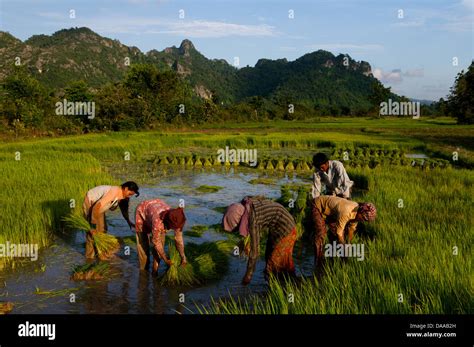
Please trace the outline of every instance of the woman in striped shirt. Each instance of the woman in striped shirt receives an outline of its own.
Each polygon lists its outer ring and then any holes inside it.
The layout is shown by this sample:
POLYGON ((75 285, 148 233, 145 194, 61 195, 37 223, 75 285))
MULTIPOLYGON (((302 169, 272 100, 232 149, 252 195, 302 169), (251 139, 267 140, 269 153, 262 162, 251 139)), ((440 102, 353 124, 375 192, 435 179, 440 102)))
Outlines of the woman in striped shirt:
POLYGON ((268 237, 265 257, 266 263, 265 274, 266 280, 272 272, 274 274, 286 273, 294 276, 295 270, 292 256, 294 244, 297 238, 296 225, 294 220, 290 213, 281 205, 271 200, 261 197, 245 197, 241 202, 230 205, 227 209, 222 222, 224 229, 229 232, 238 230, 243 237, 250 236, 250 249, 247 270, 242 282, 245 286, 249 283, 255 270, 256 262, 259 255, 259 247, 262 233, 266 228, 268 231, 268 237))

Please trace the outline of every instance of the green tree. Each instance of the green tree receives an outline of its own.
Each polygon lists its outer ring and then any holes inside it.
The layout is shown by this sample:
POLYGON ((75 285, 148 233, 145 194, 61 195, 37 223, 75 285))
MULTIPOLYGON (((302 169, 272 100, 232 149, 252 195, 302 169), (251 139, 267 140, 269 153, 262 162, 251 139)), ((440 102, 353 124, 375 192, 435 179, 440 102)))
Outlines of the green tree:
POLYGON ((462 71, 458 74, 456 78, 447 101, 447 108, 450 115, 457 118, 459 124, 474 124, 474 61, 473 61, 466 72, 462 71))

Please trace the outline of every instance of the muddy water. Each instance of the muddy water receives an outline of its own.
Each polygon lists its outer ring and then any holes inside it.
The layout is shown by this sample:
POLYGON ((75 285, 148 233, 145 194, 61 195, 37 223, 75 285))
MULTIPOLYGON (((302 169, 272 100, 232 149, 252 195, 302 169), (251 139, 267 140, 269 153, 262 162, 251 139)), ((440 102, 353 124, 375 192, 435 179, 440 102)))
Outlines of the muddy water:
MULTIPOLYGON (((13 272, 0 272, 0 301, 11 301, 14 305, 13 313, 147 313, 185 313, 197 312, 195 305, 207 305, 212 298, 224 297, 230 294, 244 296, 265 291, 266 285, 263 276, 264 261, 260 258, 256 272, 250 285, 244 287, 240 283, 246 268, 246 260, 229 254, 229 271, 218 281, 211 282, 204 286, 192 288, 168 288, 160 286, 158 280, 148 272, 138 270, 136 248, 132 244, 130 255, 125 255, 122 249, 110 263, 111 276, 104 280, 80 282, 70 280, 71 269, 75 265, 84 263, 84 235, 80 232, 67 235, 58 235, 53 246, 41 251, 39 258, 36 262, 27 261, 13 272), (185 294, 185 303, 180 303, 180 293, 185 294), (75 302, 71 302, 71 294, 75 295, 75 302), (37 290, 50 294, 38 294, 37 290)), ((188 230, 194 225, 212 225, 220 222, 223 215, 213 209, 241 200, 244 195, 263 195, 273 199, 280 195, 280 185, 287 183, 302 183, 298 177, 275 177, 276 185, 252 185, 247 182, 260 176, 254 171, 242 172, 224 171, 184 170, 159 174, 154 178, 147 180, 147 185, 142 185, 140 198, 131 200, 130 213, 134 213, 137 204, 146 199, 161 198, 173 206, 177 206, 180 199, 184 199, 186 205, 187 223, 184 230, 188 230), (216 193, 201 194, 195 189, 202 185, 211 185, 225 187, 216 193)), ((109 233, 119 237, 134 236, 118 211, 107 213, 109 233)), ((210 229, 199 238, 185 236, 185 245, 190 242, 199 243, 227 239, 226 235, 210 229)), ((303 252, 303 256, 297 262, 297 272, 310 274, 313 260, 309 253, 303 252)), ((160 274, 165 270, 165 266, 161 265, 160 274)), ((129 175, 123 178, 132 179, 129 175)))

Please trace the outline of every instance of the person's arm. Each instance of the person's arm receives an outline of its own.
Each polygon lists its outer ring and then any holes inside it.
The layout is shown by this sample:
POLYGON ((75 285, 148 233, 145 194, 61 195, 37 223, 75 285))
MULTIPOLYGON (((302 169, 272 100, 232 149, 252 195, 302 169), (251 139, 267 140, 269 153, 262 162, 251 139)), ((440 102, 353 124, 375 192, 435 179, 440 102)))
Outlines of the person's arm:
POLYGON ((348 243, 351 243, 353 236, 356 230, 358 222, 352 221, 348 223, 348 243))
POLYGON ((163 259, 166 264, 170 266, 172 263, 170 259, 169 260, 164 249, 162 240, 165 236, 165 232, 163 231, 164 232, 155 231, 155 229, 153 229, 152 234, 152 243, 160 258, 163 259))
POLYGON ((348 215, 344 214, 339 214, 335 224, 336 228, 336 232, 338 240, 339 243, 343 244, 345 243, 344 234, 345 229, 346 225, 350 219, 348 215))
POLYGON ((317 171, 313 175, 313 182, 311 194, 312 194, 312 198, 314 199, 320 196, 321 195, 322 187, 321 179, 317 171))
POLYGON ((259 251, 260 235, 259 226, 255 225, 254 220, 254 211, 250 215, 249 225, 250 245, 250 249, 249 258, 247 266, 247 270, 242 282, 245 286, 251 281, 253 274, 255 270, 257 259, 258 261, 259 251))
POLYGON ((104 207, 101 201, 98 201, 94 206, 92 210, 92 216, 91 220, 96 221, 95 230, 97 232, 104 232, 105 228, 104 222, 105 218, 103 218, 103 214, 104 214, 106 209, 104 207))
POLYGON ((135 231, 137 232, 141 232, 143 231, 144 217, 144 210, 142 205, 139 205, 137 208, 135 215, 135 231))
POLYGON ((168 259, 163 246, 164 242, 162 242, 162 238, 165 238, 165 229, 162 220, 158 218, 153 220, 152 225, 152 243, 156 250, 160 258, 164 260, 166 264, 170 266, 172 264, 170 259, 168 259))
POLYGON ((129 217, 129 198, 126 198, 119 201, 119 205, 122 215, 127 222, 130 228, 130 229, 135 226, 130 220, 129 217))
POLYGON ((180 255, 181 259, 181 265, 183 266, 187 264, 187 259, 185 255, 184 247, 184 243, 182 230, 178 229, 176 230, 175 231, 175 244, 178 251, 180 255))
POLYGON ((336 166, 336 180, 335 184, 337 192, 336 193, 337 195, 345 198, 349 198, 350 196, 350 189, 353 183, 349 178, 349 177, 342 163, 336 166))

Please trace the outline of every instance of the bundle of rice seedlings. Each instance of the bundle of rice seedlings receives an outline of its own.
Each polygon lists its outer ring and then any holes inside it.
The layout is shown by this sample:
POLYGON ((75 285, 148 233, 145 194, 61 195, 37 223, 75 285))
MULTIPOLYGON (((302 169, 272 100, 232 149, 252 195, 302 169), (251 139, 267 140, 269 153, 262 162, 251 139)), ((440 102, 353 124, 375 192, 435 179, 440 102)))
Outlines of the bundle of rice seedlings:
POLYGON ((263 160, 259 161, 259 163, 257 169, 260 170, 265 170, 265 162, 263 160))
POLYGON ((6 314, 12 311, 14 306, 13 303, 9 302, 0 302, 0 315, 6 314))
POLYGON ((182 166, 186 165, 186 161, 185 157, 180 157, 179 160, 178 164, 182 166))
POLYGON ((283 171, 285 170, 284 161, 281 159, 279 159, 277 163, 275 168, 277 168, 275 169, 279 171, 283 171))
POLYGON ((273 165, 272 160, 268 160, 267 164, 266 162, 265 170, 274 170, 274 166, 273 165))
POLYGON ((179 162, 177 158, 176 157, 169 163, 172 165, 179 165, 179 162))
MULTIPOLYGON (((97 251, 98 255, 100 259, 107 259, 111 257, 118 250, 120 246, 117 238, 109 234, 105 233, 94 233, 93 236, 94 245, 97 251)), ((89 223, 83 216, 78 213, 72 213, 62 219, 66 224, 69 228, 81 230, 85 232, 88 232, 92 229, 89 223)))
POLYGON ((76 281, 85 280, 98 280, 104 277, 108 270, 108 264, 99 262, 100 263, 92 263, 81 265, 77 265, 72 269, 71 279, 76 281))
POLYGON ((202 162, 200 157, 196 156, 194 164, 194 167, 200 167, 198 168, 202 167, 202 162))
POLYGON ((172 264, 163 275, 160 280, 160 284, 166 286, 191 286, 199 284, 200 282, 196 276, 195 276, 192 264, 188 263, 186 266, 182 267, 181 265, 181 258, 173 242, 168 242, 168 246, 169 258, 172 262, 172 264))
POLYGON ((187 159, 186 157, 186 161, 185 165, 188 166, 194 166, 194 162, 192 157, 188 157, 187 159))
POLYGON ((96 233, 93 235, 94 245, 98 254, 99 259, 103 260, 108 259, 114 255, 119 249, 120 245, 116 237, 106 233, 96 233))
POLYGON ((188 264, 184 267, 180 267, 181 259, 178 252, 175 247, 174 242, 168 242, 169 257, 173 263, 166 272, 160 279, 161 284, 167 286, 190 286, 201 285, 208 281, 220 278, 228 270, 229 257, 234 249, 235 243, 223 240, 215 242, 209 242, 200 244, 188 243, 185 248, 188 260, 188 264))
POLYGON ((288 160, 288 162, 285 168, 286 171, 294 171, 295 169, 294 165, 292 160, 290 160, 292 159, 288 160))
POLYGON ((211 167, 212 165, 212 164, 209 159, 210 158, 205 158, 203 166, 206 167, 211 167))
POLYGON ((311 169, 310 167, 304 159, 302 162, 302 170, 305 171, 310 171, 311 169))
POLYGON ((169 165, 169 162, 167 158, 166 157, 162 157, 160 160, 159 164, 162 165, 169 165))

